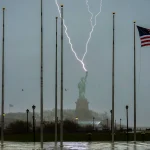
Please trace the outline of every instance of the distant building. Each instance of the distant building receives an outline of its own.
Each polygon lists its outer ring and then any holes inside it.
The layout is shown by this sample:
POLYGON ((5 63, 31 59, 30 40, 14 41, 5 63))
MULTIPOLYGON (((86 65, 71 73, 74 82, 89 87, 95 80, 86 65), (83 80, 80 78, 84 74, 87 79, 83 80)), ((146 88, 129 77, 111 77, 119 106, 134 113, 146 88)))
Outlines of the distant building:
MULTIPOLYGON (((101 121, 94 121, 94 128, 98 130, 102 130, 102 128, 103 126, 101 121)), ((78 124, 82 126, 86 126, 89 125, 93 126, 93 121, 78 121, 78 124)))

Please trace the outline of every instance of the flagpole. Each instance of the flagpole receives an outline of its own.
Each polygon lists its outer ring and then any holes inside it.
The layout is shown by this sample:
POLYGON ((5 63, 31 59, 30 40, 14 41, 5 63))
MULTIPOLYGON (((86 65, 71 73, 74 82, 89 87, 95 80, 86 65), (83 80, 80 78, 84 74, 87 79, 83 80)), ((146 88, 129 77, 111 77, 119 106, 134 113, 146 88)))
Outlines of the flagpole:
POLYGON ((135 25, 136 27, 135 23, 136 23, 134 20, 134 141, 136 144, 136 53, 135 40, 135 25))
POLYGON ((42 12, 43 14, 42 10, 43 12, 42 7, 42 0, 41 1, 41 79, 40 77, 41 81, 40 98, 41 108, 40 112, 41 114, 40 113, 41 117, 41 126, 40 124, 41 132, 41 149, 43 149, 43 16, 42 12))
POLYGON ((2 45, 2 101, 1 108, 2 106, 1 111, 1 146, 3 146, 4 138, 4 31, 5 23, 4 25, 5 21, 4 23, 5 12, 5 8, 3 8, 3 30, 2 45))
POLYGON ((56 54, 55 58, 56 56, 55 61, 56 61, 55 64, 55 148, 57 145, 57 25, 58 17, 56 17, 56 54))
POLYGON ((60 117, 61 122, 60 123, 60 147, 63 147, 63 5, 61 5, 61 98, 60 103, 61 107, 60 108, 60 115, 61 119, 60 117))
POLYGON ((114 143, 114 36, 115 32, 114 34, 115 28, 114 22, 115 16, 115 12, 113 12, 113 48, 112 61, 112 143, 114 143))

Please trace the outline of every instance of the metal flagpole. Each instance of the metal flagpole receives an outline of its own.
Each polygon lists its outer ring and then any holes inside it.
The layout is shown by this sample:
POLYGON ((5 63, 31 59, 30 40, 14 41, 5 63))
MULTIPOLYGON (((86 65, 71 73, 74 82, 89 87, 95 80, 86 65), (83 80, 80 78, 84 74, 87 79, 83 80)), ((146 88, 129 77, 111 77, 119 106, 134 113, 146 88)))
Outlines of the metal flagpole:
POLYGON ((135 23, 136 23, 134 20, 134 141, 136 144, 136 53, 135 40, 135 23))
POLYGON ((1 146, 3 146, 4 138, 4 24, 5 26, 4 21, 5 8, 3 8, 3 30, 2 45, 2 96, 1 111, 1 146))
POLYGON ((112 61, 112 143, 114 143, 114 33, 115 27, 114 26, 115 12, 113 12, 113 48, 112 61))
POLYGON ((55 65, 55 146, 57 146, 57 123, 58 125, 57 120, 57 25, 58 17, 56 17, 56 55, 55 62, 56 60, 55 65))
POLYGON ((60 110, 61 108, 60 113, 60 118, 61 116, 60 120, 61 118, 60 131, 60 147, 63 147, 63 5, 61 5, 61 98, 60 103, 61 107, 60 110))
POLYGON ((129 106, 127 104, 126 106, 126 112, 127 124, 127 143, 128 141, 128 110, 129 106))
POLYGON ((43 149, 43 22, 42 7, 42 0, 41 1, 41 84, 40 95, 41 109, 40 111, 41 115, 41 127, 40 125, 41 131, 41 149, 43 149))

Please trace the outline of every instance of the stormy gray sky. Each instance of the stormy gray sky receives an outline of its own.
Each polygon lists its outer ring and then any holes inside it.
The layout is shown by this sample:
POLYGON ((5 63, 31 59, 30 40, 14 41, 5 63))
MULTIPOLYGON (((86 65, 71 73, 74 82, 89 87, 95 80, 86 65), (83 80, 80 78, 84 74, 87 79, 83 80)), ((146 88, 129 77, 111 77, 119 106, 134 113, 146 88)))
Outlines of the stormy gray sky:
MULTIPOLYGON (((89 44, 88 53, 85 58, 85 63, 89 73, 87 81, 86 97, 90 103, 89 108, 98 112, 110 111, 111 107, 111 84, 112 79, 111 75, 112 61, 112 12, 116 12, 115 24, 116 28, 115 33, 115 118, 118 122, 121 117, 125 124, 125 105, 129 104, 129 121, 130 125, 133 125, 133 21, 136 20, 138 25, 143 27, 150 28, 149 12, 150 0, 103 0, 102 12, 97 19, 97 25, 92 35, 92 38, 89 44)), ((31 110, 31 105, 36 104, 36 110, 39 111, 40 105, 40 0, 0 0, 0 6, 6 8, 5 14, 5 112, 9 112, 9 104, 13 104, 15 106, 10 111, 25 111, 27 108, 31 110)), ((55 17, 59 15, 54 0, 43 0, 43 13, 44 47, 44 109, 50 109, 54 108, 55 62, 55 17)), ((68 32, 71 38, 75 50, 80 58, 81 58, 85 50, 85 45, 91 28, 89 20, 90 16, 87 10, 85 0, 59 0, 59 4, 64 4, 64 18, 68 27, 68 32)), ((150 103, 150 69, 149 65, 150 61, 150 47, 141 48, 138 33, 136 29, 136 47, 137 69, 137 126, 150 126, 150 122, 149 117, 150 111, 149 107, 150 103)), ((68 43, 68 40, 64 34, 64 87, 70 90, 64 93, 64 108, 69 109, 67 108, 75 109, 75 102, 78 97, 78 90, 77 85, 81 77, 85 75, 80 63, 75 58, 68 43)), ((92 12, 97 13, 99 10, 99 4, 100 0, 89 0, 90 7, 92 12)), ((60 21, 59 19, 58 47, 60 53, 60 21)), ((0 16, 0 27, 2 31, 2 10, 0 16)), ((2 32, 0 33, 0 45, 2 42, 2 32)), ((59 60, 58 72, 60 75, 60 62, 59 60)), ((60 102, 60 95, 58 90, 58 97, 60 102)), ((60 77, 58 81, 60 86, 60 77)), ((1 46, 0 47, 0 51, 2 51, 1 46)))

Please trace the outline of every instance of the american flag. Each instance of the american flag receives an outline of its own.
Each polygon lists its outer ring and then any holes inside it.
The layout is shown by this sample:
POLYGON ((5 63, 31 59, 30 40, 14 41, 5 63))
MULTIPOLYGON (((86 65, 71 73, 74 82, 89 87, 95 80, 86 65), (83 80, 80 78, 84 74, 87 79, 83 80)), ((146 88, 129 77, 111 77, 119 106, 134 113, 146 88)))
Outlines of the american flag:
POLYGON ((148 46, 150 46, 150 29, 145 28, 138 26, 137 27, 138 29, 141 42, 141 47, 148 46))

